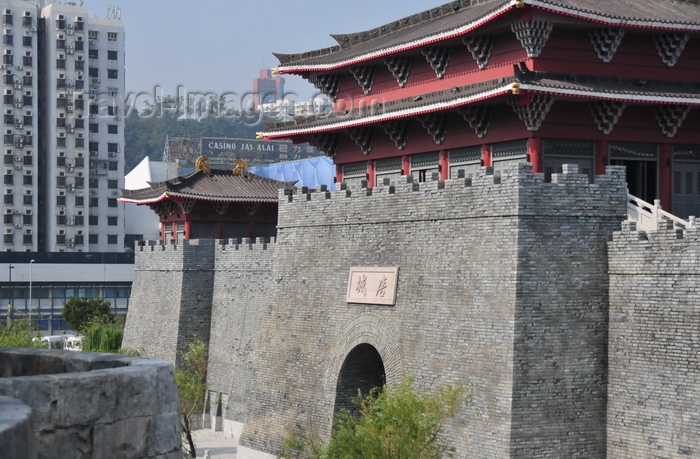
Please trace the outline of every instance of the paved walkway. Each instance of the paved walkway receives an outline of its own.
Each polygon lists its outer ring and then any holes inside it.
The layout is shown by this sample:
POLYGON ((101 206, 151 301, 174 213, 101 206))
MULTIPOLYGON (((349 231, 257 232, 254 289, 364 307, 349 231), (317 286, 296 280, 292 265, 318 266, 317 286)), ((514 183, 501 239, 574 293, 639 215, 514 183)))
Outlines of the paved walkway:
POLYGON ((230 438, 225 438, 222 432, 218 432, 208 429, 194 431, 193 434, 198 458, 221 459, 237 459, 237 441, 230 438), (205 455, 208 450, 209 456, 205 455))

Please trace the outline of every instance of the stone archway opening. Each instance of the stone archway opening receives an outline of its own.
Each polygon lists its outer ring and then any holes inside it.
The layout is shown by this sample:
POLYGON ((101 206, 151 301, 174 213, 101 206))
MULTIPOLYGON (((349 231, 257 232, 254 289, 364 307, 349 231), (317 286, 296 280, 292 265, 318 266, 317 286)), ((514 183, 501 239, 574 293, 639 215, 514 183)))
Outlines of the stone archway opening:
POLYGON ((354 401, 358 398, 358 392, 363 395, 367 395, 372 389, 383 386, 386 382, 386 377, 384 364, 378 351, 371 344, 360 344, 351 350, 345 359, 341 368, 336 387, 336 393, 334 415, 344 408, 354 414, 360 414, 354 401))

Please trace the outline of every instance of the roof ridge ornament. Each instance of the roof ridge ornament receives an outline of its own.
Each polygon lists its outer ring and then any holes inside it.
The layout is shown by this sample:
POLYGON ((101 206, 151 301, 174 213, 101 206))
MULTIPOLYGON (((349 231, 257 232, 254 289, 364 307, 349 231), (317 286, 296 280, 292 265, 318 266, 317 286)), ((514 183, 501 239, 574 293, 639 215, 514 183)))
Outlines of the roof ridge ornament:
POLYGON ((670 138, 674 137, 677 131, 687 116, 691 108, 689 105, 658 105, 654 107, 655 115, 660 128, 665 135, 670 138))
POLYGON ((448 66, 451 53, 451 47, 435 46, 433 47, 425 47, 421 49, 421 53, 425 58, 435 72, 438 79, 442 79, 446 72, 448 66))
POLYGON ((491 114, 491 107, 484 105, 469 105, 461 107, 457 110, 459 113, 475 132, 478 138, 483 139, 487 132, 490 124, 491 114))
POLYGON ((480 70, 484 69, 488 63, 492 49, 493 39, 491 35, 477 35, 475 36, 467 36, 463 38, 463 42, 467 47, 472 56, 477 63, 480 70))
POLYGON ((670 67, 674 67, 689 39, 689 33, 666 33, 666 34, 653 35, 653 41, 656 46, 658 53, 661 58, 663 63, 670 67))
POLYGON ((406 145, 409 133, 408 126, 408 121, 405 119, 396 119, 380 123, 380 125, 385 132, 395 144, 398 150, 403 150, 406 145))
POLYGON ((511 23, 511 29, 527 53, 528 58, 535 58, 539 56, 545 45, 553 29, 553 23, 548 21, 534 20, 522 20, 511 23))
POLYGON ((553 97, 547 94, 531 94, 529 104, 521 104, 519 96, 508 97, 507 102, 518 116, 525 123, 527 130, 533 132, 539 129, 554 102, 553 97))
POLYGON ((626 103, 617 101, 605 100, 588 103, 593 117, 599 129, 603 134, 607 135, 611 133, 615 125, 619 119, 626 106, 626 103))
POLYGON ((412 58, 407 56, 391 56, 384 59, 384 61, 392 75, 396 78, 400 88, 404 87, 408 79, 412 64, 412 58))
POLYGON ((348 69, 355 79, 359 84, 363 90, 364 94, 367 95, 370 93, 373 86, 375 75, 375 66, 352 66, 348 69))
POLYGON ((625 30, 618 27, 611 27, 609 28, 600 28, 589 30, 589 36, 592 44, 598 57, 603 63, 610 63, 624 36, 625 30))
POLYGON ((336 100, 339 91, 340 79, 340 75, 336 74, 313 74, 309 76, 309 81, 318 89, 328 96, 332 101, 336 100))
POLYGON ((208 167, 207 162, 209 158, 207 157, 209 156, 200 156, 196 159, 195 166, 195 171, 199 171, 200 170, 204 172, 205 173, 211 173, 211 169, 208 167))

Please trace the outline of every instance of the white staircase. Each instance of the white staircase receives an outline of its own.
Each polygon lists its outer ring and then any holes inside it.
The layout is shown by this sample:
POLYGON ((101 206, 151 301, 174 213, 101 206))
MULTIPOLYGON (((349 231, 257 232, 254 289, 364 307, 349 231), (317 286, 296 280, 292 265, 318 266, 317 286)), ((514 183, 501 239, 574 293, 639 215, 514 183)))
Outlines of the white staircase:
POLYGON ((667 222, 673 222, 674 228, 687 230, 696 227, 695 216, 690 216, 687 221, 677 217, 663 210, 658 199, 654 201, 654 204, 650 204, 628 193, 627 213, 629 221, 636 222, 638 231, 653 231, 670 223, 667 222))

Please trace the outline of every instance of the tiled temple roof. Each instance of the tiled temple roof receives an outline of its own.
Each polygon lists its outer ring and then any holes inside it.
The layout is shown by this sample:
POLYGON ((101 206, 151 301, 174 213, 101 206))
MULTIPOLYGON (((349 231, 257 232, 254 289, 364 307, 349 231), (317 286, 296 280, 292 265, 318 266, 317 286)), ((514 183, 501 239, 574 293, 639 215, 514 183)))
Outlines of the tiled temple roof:
POLYGON ((435 111, 455 109, 461 106, 484 101, 511 93, 515 84, 522 90, 553 95, 564 98, 582 98, 590 100, 610 100, 640 103, 654 103, 692 105, 700 105, 700 82, 686 82, 568 74, 529 71, 520 63, 521 67, 515 66, 513 77, 496 79, 427 94, 417 97, 410 97, 374 106, 374 113, 366 108, 301 119, 291 122, 267 124, 264 138, 271 139, 333 131, 397 119, 417 116, 435 111))
POLYGON ((121 202, 141 204, 150 204, 172 198, 225 202, 253 202, 258 203, 278 201, 278 190, 282 188, 291 188, 296 182, 285 182, 267 178, 251 173, 240 175, 234 175, 232 170, 222 170, 212 169, 209 173, 199 170, 167 181, 150 183, 150 187, 138 190, 122 190, 121 202))
POLYGON ((469 33, 486 23, 520 5, 530 6, 534 8, 558 13, 608 27, 632 27, 676 31, 700 31, 700 4, 695 0, 520 0, 459 0, 365 31, 351 34, 333 35, 339 44, 332 47, 294 54, 275 54, 280 61, 279 73, 299 73, 328 71, 432 44, 469 33))

